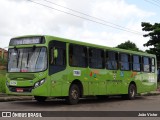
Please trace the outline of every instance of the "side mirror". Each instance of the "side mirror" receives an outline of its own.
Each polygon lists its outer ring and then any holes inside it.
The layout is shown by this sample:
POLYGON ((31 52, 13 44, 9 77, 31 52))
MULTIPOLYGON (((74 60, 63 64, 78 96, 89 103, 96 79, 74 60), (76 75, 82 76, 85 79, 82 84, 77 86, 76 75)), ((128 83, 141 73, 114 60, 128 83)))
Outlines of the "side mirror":
POLYGON ((58 50, 56 49, 54 49, 54 53, 52 54, 54 54, 54 58, 57 58, 58 56, 58 50))

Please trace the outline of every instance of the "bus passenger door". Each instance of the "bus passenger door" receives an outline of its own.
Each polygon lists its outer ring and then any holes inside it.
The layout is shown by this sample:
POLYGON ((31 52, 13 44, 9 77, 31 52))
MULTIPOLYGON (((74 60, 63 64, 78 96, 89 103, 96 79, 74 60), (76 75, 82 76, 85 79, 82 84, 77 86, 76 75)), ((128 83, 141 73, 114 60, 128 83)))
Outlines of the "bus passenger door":
POLYGON ((50 83, 50 95, 53 96, 61 96, 62 94, 62 86, 65 81, 64 77, 65 78, 67 78, 63 76, 65 76, 65 71, 64 71, 66 68, 66 44, 65 42, 55 41, 51 41, 49 44, 49 67, 50 83))

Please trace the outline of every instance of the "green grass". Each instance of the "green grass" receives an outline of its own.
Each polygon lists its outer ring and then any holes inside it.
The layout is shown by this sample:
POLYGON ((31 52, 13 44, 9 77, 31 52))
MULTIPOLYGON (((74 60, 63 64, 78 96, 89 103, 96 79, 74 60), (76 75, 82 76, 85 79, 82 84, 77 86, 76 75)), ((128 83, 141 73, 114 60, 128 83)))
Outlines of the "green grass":
POLYGON ((5 75, 6 71, 4 70, 0 70, 0 93, 5 93, 5 81, 6 79, 5 75))

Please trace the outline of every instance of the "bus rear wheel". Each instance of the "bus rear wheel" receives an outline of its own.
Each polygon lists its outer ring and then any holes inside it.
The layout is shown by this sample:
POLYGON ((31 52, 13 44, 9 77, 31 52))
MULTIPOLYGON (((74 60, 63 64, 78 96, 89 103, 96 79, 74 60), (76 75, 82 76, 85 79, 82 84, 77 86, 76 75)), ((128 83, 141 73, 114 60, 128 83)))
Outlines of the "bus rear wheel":
POLYGON ((79 85, 73 84, 72 84, 69 91, 69 95, 66 99, 67 103, 71 105, 77 104, 79 100, 80 94, 80 90, 78 86, 79 85))
POLYGON ((38 102, 46 102, 44 101, 48 98, 47 97, 39 96, 34 96, 35 100, 38 102))
POLYGON ((136 93, 136 88, 135 84, 130 84, 128 90, 128 94, 124 94, 123 93, 122 98, 126 100, 131 100, 135 99, 136 93))
POLYGON ((130 84, 128 90, 128 99, 132 100, 135 99, 136 93, 136 88, 135 84, 130 84))

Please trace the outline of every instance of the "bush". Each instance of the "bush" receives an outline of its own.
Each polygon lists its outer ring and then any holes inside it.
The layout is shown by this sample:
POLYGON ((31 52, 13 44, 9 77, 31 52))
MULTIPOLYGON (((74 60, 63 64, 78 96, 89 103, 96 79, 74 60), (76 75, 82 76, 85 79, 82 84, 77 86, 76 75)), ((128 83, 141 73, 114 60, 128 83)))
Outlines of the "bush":
POLYGON ((2 70, 0 70, 0 93, 5 93, 5 83, 6 79, 5 75, 6 71, 2 70))
POLYGON ((6 66, 7 64, 7 59, 2 59, 0 56, 0 66, 6 66))

